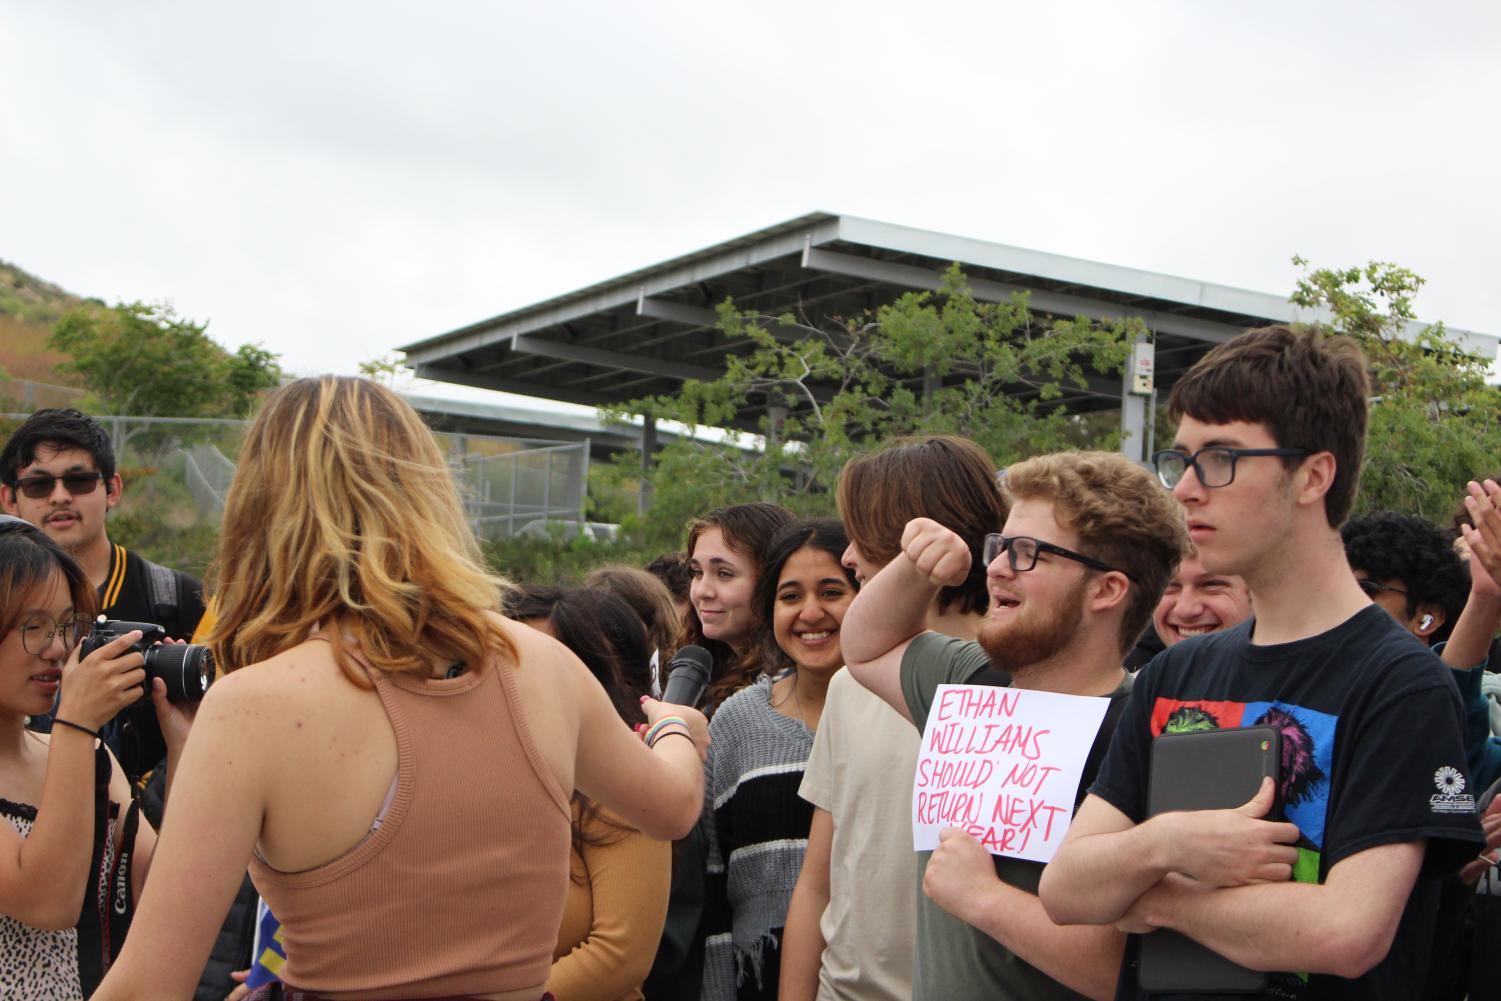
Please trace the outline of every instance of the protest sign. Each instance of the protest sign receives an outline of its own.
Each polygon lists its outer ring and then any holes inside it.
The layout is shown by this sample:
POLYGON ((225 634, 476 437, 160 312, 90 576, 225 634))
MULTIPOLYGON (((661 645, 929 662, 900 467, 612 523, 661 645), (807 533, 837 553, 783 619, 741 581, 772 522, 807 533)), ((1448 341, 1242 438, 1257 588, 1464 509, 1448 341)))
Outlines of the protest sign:
POLYGON ((1085 763, 1110 699, 987 686, 940 685, 922 737, 913 790, 914 849, 935 850, 940 830, 950 826, 963 828, 992 853, 1043 862, 1050 860, 1066 833, 1085 763))

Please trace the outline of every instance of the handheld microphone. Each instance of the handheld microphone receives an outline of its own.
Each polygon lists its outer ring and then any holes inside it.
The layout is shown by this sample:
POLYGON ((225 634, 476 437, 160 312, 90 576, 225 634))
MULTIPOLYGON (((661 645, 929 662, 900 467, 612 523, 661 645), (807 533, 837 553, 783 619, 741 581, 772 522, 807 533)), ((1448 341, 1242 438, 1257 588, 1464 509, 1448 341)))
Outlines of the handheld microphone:
POLYGON ((702 647, 689 644, 679 649, 667 668, 668 679, 661 701, 672 704, 695 707, 702 696, 710 678, 713 662, 712 655, 702 647))

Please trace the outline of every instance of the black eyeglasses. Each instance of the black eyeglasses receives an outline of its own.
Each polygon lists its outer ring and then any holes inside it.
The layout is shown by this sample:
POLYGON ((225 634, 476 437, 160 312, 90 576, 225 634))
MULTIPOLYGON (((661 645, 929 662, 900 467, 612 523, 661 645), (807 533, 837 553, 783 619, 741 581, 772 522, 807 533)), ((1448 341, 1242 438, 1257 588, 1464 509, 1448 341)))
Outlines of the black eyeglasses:
POLYGON ((1175 488, 1185 475, 1188 468, 1193 468, 1200 484, 1206 488, 1224 487, 1233 482, 1238 459, 1245 457, 1271 456, 1288 458, 1312 455, 1308 450, 1285 448, 1264 448, 1248 449, 1213 446, 1200 449, 1191 455, 1177 450, 1164 450, 1153 453, 1152 462, 1161 483, 1170 490, 1175 488))
POLYGON ((69 494, 76 496, 92 493, 105 476, 101 471, 91 472, 69 472, 56 477, 50 474, 38 474, 18 479, 13 487, 28 499, 46 499, 53 493, 56 483, 61 480, 69 494))
POLYGON ((77 645, 81 634, 89 628, 91 623, 88 616, 79 614, 66 617, 61 620, 55 620, 49 615, 38 612, 27 616, 19 625, 22 647, 28 653, 34 656, 42 656, 51 645, 55 636, 61 633, 65 648, 71 650, 77 645))
POLYGON ((1408 592, 1404 589, 1366 578, 1358 578, 1357 583, 1367 596, 1374 599, 1379 594, 1385 592, 1391 592, 1406 596, 1408 592))
POLYGON ((1102 571, 1122 573, 1134 582, 1138 580, 1133 574, 1072 550, 1030 537, 1008 537, 998 533, 991 533, 985 537, 982 553, 982 557, 987 568, 1001 553, 1006 553, 1012 570, 1019 573, 1031 571, 1036 565, 1039 554, 1046 552, 1072 560, 1102 571))

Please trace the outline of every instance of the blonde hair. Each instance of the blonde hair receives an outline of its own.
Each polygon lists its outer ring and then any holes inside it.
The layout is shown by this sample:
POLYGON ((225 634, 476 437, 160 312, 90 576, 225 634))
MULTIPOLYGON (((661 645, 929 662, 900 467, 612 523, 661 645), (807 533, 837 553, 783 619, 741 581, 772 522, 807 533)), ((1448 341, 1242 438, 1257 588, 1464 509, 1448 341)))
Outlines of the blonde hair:
POLYGON ((1183 509, 1172 495, 1146 470, 1116 453, 1083 451, 1042 455, 1008 467, 1001 486, 1011 500, 1035 499, 1052 502, 1054 519, 1078 535, 1080 551, 1135 578, 1121 624, 1120 648, 1124 653, 1138 640, 1163 592, 1190 547, 1183 509))
POLYGON ((225 672, 263 661, 302 642, 316 623, 327 627, 337 663, 353 683, 368 683, 346 660, 341 633, 353 637, 369 667, 392 673, 429 671, 432 656, 458 659, 478 668, 495 649, 514 657, 515 650, 496 618, 507 582, 488 570, 467 522, 452 475, 432 435, 413 409, 392 391, 364 378, 326 376, 296 380, 272 393, 249 431, 226 504, 215 569, 218 619, 206 640, 225 672))

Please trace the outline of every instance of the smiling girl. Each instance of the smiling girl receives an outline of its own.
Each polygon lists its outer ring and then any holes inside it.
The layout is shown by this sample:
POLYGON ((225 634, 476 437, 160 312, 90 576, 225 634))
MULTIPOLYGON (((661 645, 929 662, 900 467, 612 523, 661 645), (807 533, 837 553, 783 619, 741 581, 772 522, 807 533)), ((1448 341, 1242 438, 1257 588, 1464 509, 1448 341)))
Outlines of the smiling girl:
POLYGON ((858 587, 852 574, 839 561, 849 542, 837 520, 802 520, 786 525, 769 544, 754 594, 754 612, 771 627, 762 662, 767 671, 758 681, 727 699, 713 718, 707 772, 710 800, 714 807, 710 830, 706 918, 707 936, 703 997, 707 1001, 776 998, 779 975, 781 938, 790 899, 803 859, 813 808, 797 794, 832 675, 843 665, 839 634, 844 614, 858 587))
POLYGON ((734 692, 752 682, 761 674, 765 617, 754 601, 761 563, 774 534, 793 519, 791 514, 776 504, 759 502, 722 507, 710 511, 690 524, 686 546, 692 577, 689 594, 690 606, 687 627, 687 642, 707 648, 715 658, 705 709, 706 715, 734 692))

